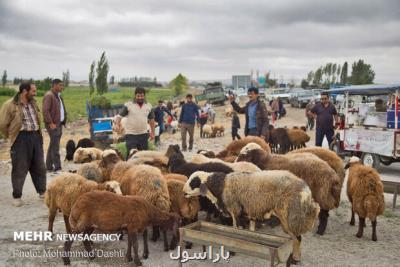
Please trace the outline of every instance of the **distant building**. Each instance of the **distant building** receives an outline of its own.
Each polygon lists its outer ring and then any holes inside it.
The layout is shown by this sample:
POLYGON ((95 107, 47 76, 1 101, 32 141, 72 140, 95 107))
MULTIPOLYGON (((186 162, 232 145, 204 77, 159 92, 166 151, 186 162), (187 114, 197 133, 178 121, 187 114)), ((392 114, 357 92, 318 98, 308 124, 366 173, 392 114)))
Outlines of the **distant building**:
POLYGON ((251 76, 249 75, 233 75, 232 78, 232 85, 235 90, 236 90, 239 88, 244 88, 246 89, 250 87, 251 85, 251 76))

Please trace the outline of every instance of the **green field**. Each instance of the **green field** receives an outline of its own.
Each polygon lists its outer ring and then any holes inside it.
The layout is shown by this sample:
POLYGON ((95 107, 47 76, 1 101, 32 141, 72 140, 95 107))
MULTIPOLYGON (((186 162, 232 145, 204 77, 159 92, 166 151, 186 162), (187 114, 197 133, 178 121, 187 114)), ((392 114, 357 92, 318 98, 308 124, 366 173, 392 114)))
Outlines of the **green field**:
MULTIPOLYGON (((69 87, 63 90, 62 95, 65 102, 66 107, 68 114, 68 121, 74 121, 78 119, 86 117, 86 102, 89 98, 89 87, 69 87)), ((133 97, 133 88, 119 88, 119 92, 109 92, 104 95, 111 100, 111 104, 122 104, 129 100, 133 97)), ((170 89, 166 88, 162 89, 156 88, 151 88, 150 91, 146 97, 147 101, 151 103, 154 107, 159 99, 166 100, 171 98, 171 93, 170 89)), ((7 100, 11 97, 5 96, 0 96, 0 106, 7 100)), ((42 97, 36 97, 40 108, 42 101, 42 97)))

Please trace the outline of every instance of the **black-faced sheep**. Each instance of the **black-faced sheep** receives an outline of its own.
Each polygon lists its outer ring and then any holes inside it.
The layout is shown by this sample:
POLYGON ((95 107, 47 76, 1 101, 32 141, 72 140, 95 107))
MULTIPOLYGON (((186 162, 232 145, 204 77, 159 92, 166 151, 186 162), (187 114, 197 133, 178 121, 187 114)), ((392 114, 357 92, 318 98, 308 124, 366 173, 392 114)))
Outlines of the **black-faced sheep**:
MULTIPOLYGON (((172 229, 176 232, 179 221, 179 216, 173 213, 166 212, 152 205, 142 197, 136 196, 120 196, 106 192, 94 191, 85 194, 81 196, 72 208, 69 220, 74 233, 81 233, 89 235, 95 230, 99 232, 104 232, 106 233, 120 231, 126 229, 128 233, 128 246, 126 255, 128 262, 133 260, 137 266, 142 265, 138 255, 138 248, 137 233, 144 232, 148 226, 159 226, 164 230, 172 229), (132 245, 134 249, 134 260, 131 255, 132 245)), ((72 245, 73 240, 65 242, 64 254, 68 255, 72 245)), ((85 248, 89 253, 92 249, 89 241, 84 241, 85 248)), ((64 256, 63 260, 66 265, 70 264, 69 257, 64 256)))
POLYGON ((325 231, 329 214, 329 210, 339 207, 341 188, 342 185, 337 174, 327 163, 316 156, 310 153, 279 155, 273 155, 261 149, 257 148, 257 144, 250 144, 242 149, 241 153, 238 157, 238 161, 248 161, 253 163, 263 170, 287 170, 305 181, 311 189, 314 200, 320 205, 321 210, 319 216, 319 224, 317 232, 318 234, 323 235, 325 231))
POLYGON ((197 154, 202 154, 207 157, 210 158, 215 158, 216 156, 214 152, 213 151, 209 151, 200 149, 200 150, 197 151, 197 154))
POLYGON ((102 150, 92 147, 87 148, 83 148, 79 147, 75 152, 73 158, 73 162, 76 163, 83 163, 90 162, 96 160, 101 160, 101 158, 102 150))
POLYGON ((299 261, 301 256, 300 241, 301 243, 301 235, 312 229, 315 220, 319 211, 319 206, 314 201, 310 190, 306 183, 288 171, 261 171, 252 173, 242 172, 237 172, 229 174, 217 173, 196 172, 192 174, 184 186, 183 190, 187 196, 205 196, 209 199, 222 211, 231 215, 233 219, 233 224, 237 229, 237 222, 240 215, 244 213, 250 220, 250 230, 255 231, 255 221, 270 218, 271 214, 278 217, 284 231, 293 237, 293 254, 291 259, 295 261, 299 261))
POLYGON ((311 153, 315 155, 326 162, 338 175, 342 183, 342 185, 345 177, 345 173, 343 161, 336 153, 328 149, 320 147, 306 147, 308 148, 303 148, 299 149, 289 152, 289 154, 305 153, 311 153))
POLYGON ((227 157, 235 156, 239 155, 240 152, 243 147, 249 143, 256 143, 261 146, 263 150, 269 151, 270 149, 268 144, 262 138, 255 136, 247 136, 239 140, 235 140, 226 146, 224 150, 220 151, 216 156, 218 158, 223 159, 227 157))
POLYGON ((67 232, 70 233, 71 231, 68 221, 68 217, 72 206, 81 195, 92 190, 105 190, 112 191, 118 194, 122 194, 119 183, 115 181, 111 181, 101 184, 99 184, 93 181, 90 181, 79 175, 70 173, 63 173, 55 178, 48 184, 45 196, 45 202, 49 211, 49 220, 48 231, 53 232, 53 225, 57 210, 60 210, 63 214, 67 232))
POLYGON ((346 166, 348 174, 347 189, 347 193, 349 200, 352 204, 352 209, 350 225, 355 225, 355 212, 359 217, 359 227, 356 236, 361 239, 363 233, 363 229, 365 226, 365 219, 369 218, 372 224, 372 240, 377 241, 376 229, 377 221, 377 216, 383 214, 385 207, 383 185, 377 171, 371 167, 363 165, 357 157, 352 157, 346 166))

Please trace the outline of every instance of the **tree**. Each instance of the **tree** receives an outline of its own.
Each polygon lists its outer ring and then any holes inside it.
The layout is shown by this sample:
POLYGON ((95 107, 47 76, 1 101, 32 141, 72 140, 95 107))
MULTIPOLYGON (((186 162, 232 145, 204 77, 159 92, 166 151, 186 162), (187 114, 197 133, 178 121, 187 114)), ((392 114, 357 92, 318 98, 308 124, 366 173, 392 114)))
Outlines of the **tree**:
POLYGON ((307 80, 306 79, 302 79, 301 83, 301 87, 304 89, 308 88, 309 86, 309 84, 307 80))
POLYGON ((322 78, 323 72, 323 67, 319 67, 315 73, 314 74, 313 84, 318 87, 322 86, 321 85, 322 78))
POLYGON ((340 82, 342 85, 347 84, 348 80, 348 64, 349 63, 345 62, 342 67, 340 78, 340 82))
POLYGON ((64 87, 68 87, 70 82, 70 73, 68 69, 66 72, 63 72, 63 81, 64 87))
POLYGON ((95 76, 94 71, 95 65, 95 61, 93 61, 90 67, 89 79, 90 95, 92 95, 95 89, 94 80, 95 76))
POLYGON ((97 75, 96 80, 96 84, 97 94, 101 95, 107 92, 108 90, 107 75, 108 77, 109 66, 106 57, 105 52, 104 50, 99 61, 98 62, 96 72, 97 75))
POLYGON ((309 85, 313 80, 314 76, 314 72, 312 71, 310 71, 307 76, 307 81, 309 85))
POLYGON ((115 78, 113 74, 110 78, 110 84, 113 85, 114 85, 115 81, 115 78))
POLYGON ((364 63, 364 61, 360 59, 358 62, 354 62, 352 66, 351 83, 353 85, 366 84, 372 84, 375 76, 375 72, 372 69, 371 65, 369 64, 364 63))
POLYGON ((180 95, 186 91, 188 87, 188 79, 180 73, 170 82, 170 87, 172 91, 173 91, 175 96, 179 96, 180 95))
POLYGON ((8 71, 4 70, 2 78, 2 85, 4 88, 7 82, 7 72, 8 71))

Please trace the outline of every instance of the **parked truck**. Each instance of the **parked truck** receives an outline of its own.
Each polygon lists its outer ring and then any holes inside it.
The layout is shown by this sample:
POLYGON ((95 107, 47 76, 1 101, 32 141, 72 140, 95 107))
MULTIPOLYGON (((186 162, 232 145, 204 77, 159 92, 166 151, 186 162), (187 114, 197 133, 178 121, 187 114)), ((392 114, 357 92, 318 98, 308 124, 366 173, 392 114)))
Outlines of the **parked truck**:
POLYGON ((196 102, 203 101, 207 101, 212 104, 219 104, 224 105, 224 100, 225 102, 226 98, 224 91, 222 87, 218 86, 219 87, 211 87, 204 89, 203 94, 197 95, 195 97, 196 102))

